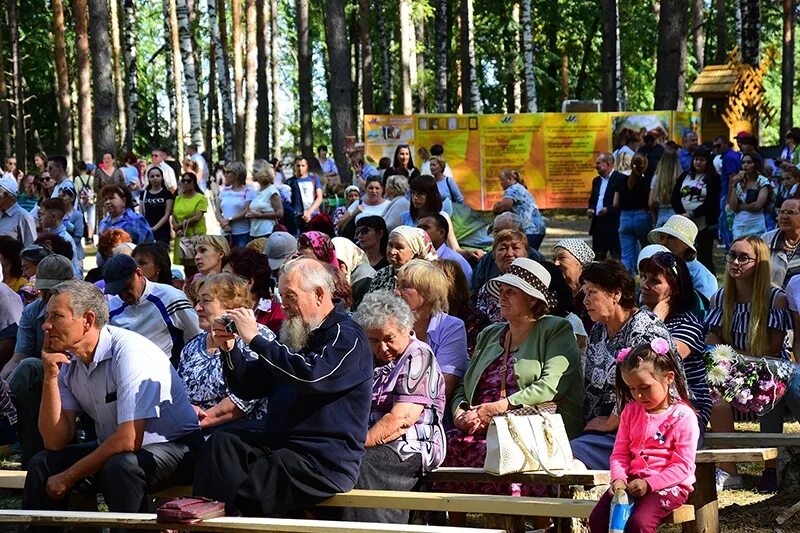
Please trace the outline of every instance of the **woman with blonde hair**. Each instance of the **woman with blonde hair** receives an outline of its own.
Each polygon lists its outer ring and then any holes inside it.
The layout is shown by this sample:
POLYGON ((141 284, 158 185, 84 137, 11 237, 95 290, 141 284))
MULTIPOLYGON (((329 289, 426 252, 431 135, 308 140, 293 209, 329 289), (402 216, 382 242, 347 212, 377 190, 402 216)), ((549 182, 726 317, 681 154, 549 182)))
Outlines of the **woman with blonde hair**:
POLYGON ((655 170, 651 183, 651 189, 649 197, 649 203, 650 209, 656 222, 654 227, 661 227, 674 213, 671 201, 676 182, 683 172, 678 155, 678 148, 669 143, 665 148, 662 156, 655 170))
POLYGON ((194 260, 198 272, 185 284, 184 291, 192 302, 196 301, 196 290, 197 282, 207 276, 220 273, 223 267, 223 259, 231 254, 227 239, 221 236, 215 235, 197 235, 192 240, 195 253, 194 260))
POLYGON ((464 197, 460 190, 453 177, 445 173, 445 169, 448 168, 445 159, 441 156, 434 155, 429 159, 430 173, 436 180, 437 186, 443 201, 443 210, 452 216, 453 207, 453 203, 464 204, 464 197))
POLYGON ((272 165, 262 159, 256 159, 252 165, 252 172, 253 180, 259 184, 260 190, 253 199, 245 212, 245 216, 250 222, 250 238, 254 239, 269 236, 274 230, 275 225, 283 218, 283 206, 279 191, 274 183, 275 174, 272 165))
POLYGON ((523 178, 516 169, 502 169, 499 175, 500 184, 504 191, 502 199, 494 205, 493 210, 494 215, 509 211, 517 215, 525 225, 523 229, 530 247, 537 250, 544 238, 546 230, 544 220, 533 197, 527 189, 523 178))
POLYGON ((382 216, 386 222, 387 229, 391 231, 402 224, 402 214, 409 211, 410 207, 410 202, 407 196, 410 190, 408 178, 399 174, 390 176, 386 179, 384 191, 389 203, 382 216))
MULTIPOLYGON (((709 312, 705 322, 709 330, 705 342, 710 345, 727 344, 742 355, 788 359, 789 355, 784 343, 787 330, 792 329, 791 319, 786 296, 783 290, 771 285, 770 252, 765 242, 752 235, 735 240, 726 256, 727 266, 724 287, 718 290, 711 299, 709 312)), ((713 431, 734 431, 733 418, 730 404, 720 402, 714 405, 711 418, 713 431)), ((761 432, 782 432, 784 403, 780 402, 773 410, 760 418, 761 432)), ((741 479, 736 476, 735 464, 725 464, 722 471, 718 471, 717 484, 720 489, 735 488, 741 484, 741 479)), ((773 464, 768 463, 759 490, 777 489, 777 480, 773 464)), ((790 407, 799 404, 790 386, 787 390, 790 407)))

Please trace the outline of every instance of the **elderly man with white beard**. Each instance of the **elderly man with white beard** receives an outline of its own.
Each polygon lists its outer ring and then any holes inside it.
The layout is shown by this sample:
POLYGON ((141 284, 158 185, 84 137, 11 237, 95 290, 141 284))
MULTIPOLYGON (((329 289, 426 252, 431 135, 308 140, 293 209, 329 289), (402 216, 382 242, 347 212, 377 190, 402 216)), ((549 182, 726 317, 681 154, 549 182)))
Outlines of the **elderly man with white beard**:
POLYGON ((221 320, 214 325, 213 336, 221 353, 225 379, 230 391, 243 399, 267 398, 268 412, 263 433, 214 433, 201 451, 194 477, 194 494, 225 502, 227 515, 274 516, 306 509, 337 493, 349 491, 355 485, 364 453, 371 402, 373 358, 365 333, 332 298, 334 282, 325 265, 314 259, 299 258, 286 263, 278 285, 286 315, 279 340, 269 340, 259 335, 253 310, 241 308, 227 311, 237 332, 232 334, 221 320), (245 358, 234 342, 240 336, 258 358, 245 358))

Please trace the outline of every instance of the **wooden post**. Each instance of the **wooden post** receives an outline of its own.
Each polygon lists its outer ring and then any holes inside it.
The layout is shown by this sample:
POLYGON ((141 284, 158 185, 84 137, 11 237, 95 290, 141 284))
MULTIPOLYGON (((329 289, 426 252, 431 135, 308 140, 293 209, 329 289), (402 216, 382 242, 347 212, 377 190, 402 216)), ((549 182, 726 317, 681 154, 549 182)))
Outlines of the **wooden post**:
POLYGON ((695 506, 695 521, 682 524, 682 533, 719 533, 719 508, 715 478, 716 462, 696 463, 696 481, 694 489, 687 502, 695 506))

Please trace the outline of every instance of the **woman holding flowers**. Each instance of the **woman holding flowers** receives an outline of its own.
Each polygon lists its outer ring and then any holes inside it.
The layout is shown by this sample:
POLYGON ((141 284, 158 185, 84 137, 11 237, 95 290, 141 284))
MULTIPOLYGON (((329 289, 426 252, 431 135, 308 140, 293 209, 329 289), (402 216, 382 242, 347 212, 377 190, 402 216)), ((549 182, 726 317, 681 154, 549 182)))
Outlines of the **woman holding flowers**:
MULTIPOLYGON (((785 343, 786 331, 792 328, 786 296, 781 289, 771 286, 770 252, 765 242, 753 235, 735 240, 726 256, 727 266, 724 287, 718 290, 712 297, 706 323, 709 329, 706 339, 708 345, 728 344, 739 354, 746 356, 788 358, 785 343)), ((733 431, 733 418, 730 403, 720 402, 714 406, 711 418, 712 428, 716 431, 733 431)), ((784 404, 781 400, 773 410, 760 418, 761 432, 782 433, 784 404)), ((736 488, 741 485, 741 479, 735 475, 735 464, 724 464, 717 473, 717 489, 736 488)), ((777 479, 773 460, 768 463, 758 489, 762 492, 771 492, 777 489, 777 479)), ((791 400, 790 404, 793 408, 799 402, 791 400)))

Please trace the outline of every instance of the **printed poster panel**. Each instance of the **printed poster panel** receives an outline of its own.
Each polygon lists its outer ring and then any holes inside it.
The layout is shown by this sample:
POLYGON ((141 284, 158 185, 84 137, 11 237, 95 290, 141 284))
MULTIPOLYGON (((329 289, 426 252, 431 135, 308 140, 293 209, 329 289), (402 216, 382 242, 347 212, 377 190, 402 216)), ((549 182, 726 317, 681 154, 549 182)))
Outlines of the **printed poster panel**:
POLYGON ((606 113, 546 113, 544 117, 544 144, 547 208, 566 207, 586 207, 591 190, 592 179, 597 175, 595 168, 595 159, 598 154, 609 150, 609 128, 610 116, 606 113))
POLYGON ((617 150, 624 145, 627 137, 631 135, 635 136, 640 144, 646 134, 653 134, 657 143, 662 144, 671 139, 672 111, 652 111, 637 113, 632 112, 616 113, 609 113, 611 120, 610 126, 611 132, 611 146, 612 152, 617 150))
POLYGON ((490 210, 503 196, 503 190, 499 182, 499 172, 506 168, 516 169, 520 174, 527 188, 534 197, 539 208, 549 207, 547 202, 544 157, 544 135, 543 130, 544 114, 509 114, 507 115, 481 115, 479 119, 481 144, 480 148, 482 167, 481 171, 484 187, 484 209, 490 210))
POLYGON ((375 168, 382 157, 393 158, 395 150, 399 144, 408 144, 411 148, 411 153, 414 154, 414 117, 403 115, 366 115, 364 123, 365 155, 373 160, 375 168))
POLYGON ((699 142, 702 144, 703 140, 700 136, 701 114, 698 112, 680 112, 676 111, 672 113, 673 117, 672 138, 673 141, 679 144, 683 144, 683 136, 689 132, 695 132, 698 136, 699 142))
MULTIPOLYGON (((465 199, 465 204, 474 209, 482 209, 482 187, 480 169, 480 148, 481 140, 478 129, 478 119, 476 115, 434 114, 430 115, 415 115, 415 141, 417 149, 424 147, 428 149, 436 143, 444 147, 444 159, 452 170, 454 178, 465 199)), ((413 154, 416 167, 420 168, 422 162, 416 149, 413 154)))

